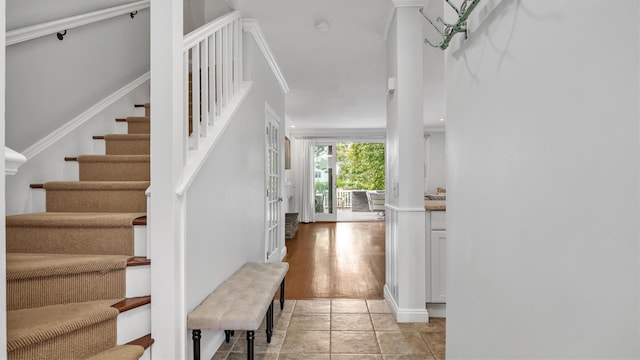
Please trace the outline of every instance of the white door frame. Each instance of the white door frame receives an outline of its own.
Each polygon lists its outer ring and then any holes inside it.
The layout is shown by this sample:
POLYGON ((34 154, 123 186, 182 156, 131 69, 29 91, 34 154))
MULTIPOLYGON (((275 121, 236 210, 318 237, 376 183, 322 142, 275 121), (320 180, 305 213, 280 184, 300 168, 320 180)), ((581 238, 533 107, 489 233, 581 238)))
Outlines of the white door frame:
POLYGON ((264 195, 265 203, 265 261, 270 262, 282 260, 286 254, 286 248, 284 244, 284 209, 282 205, 282 198, 284 166, 284 133, 281 128, 282 120, 268 103, 265 103, 265 163, 264 174, 265 172, 264 185, 265 191, 264 195))

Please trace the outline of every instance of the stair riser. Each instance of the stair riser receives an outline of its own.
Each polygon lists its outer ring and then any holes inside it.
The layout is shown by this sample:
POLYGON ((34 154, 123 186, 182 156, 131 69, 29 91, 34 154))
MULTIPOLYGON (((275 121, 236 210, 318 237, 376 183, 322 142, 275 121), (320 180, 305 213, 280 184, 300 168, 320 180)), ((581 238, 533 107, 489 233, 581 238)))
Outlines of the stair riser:
POLYGON ((105 141, 106 155, 150 155, 150 141, 146 140, 121 140, 109 139, 105 141))
POLYGON ((149 134, 150 132, 150 122, 142 122, 139 121, 135 122, 129 122, 128 125, 128 134, 149 134))
POLYGON ((112 347, 115 342, 117 337, 116 332, 116 319, 112 319, 95 325, 90 326, 78 331, 51 339, 26 348, 17 349, 8 353, 8 359, 12 360, 27 359, 83 359, 112 347))
POLYGON ((46 208, 48 212, 146 212, 146 204, 147 200, 144 191, 136 190, 93 190, 89 191, 67 190, 47 190, 46 195, 46 208))
POLYGON ((118 315, 117 324, 117 344, 124 344, 141 337, 147 334, 151 333, 151 303, 143 306, 126 311, 118 315))
MULTIPOLYGON (((33 227, 7 227, 7 252, 76 254, 80 254, 146 256, 146 254, 134 254, 134 227, 84 228, 33 227)), ((146 230, 145 228, 144 242, 146 250, 146 230)))
POLYGON ((136 297, 147 296, 151 294, 150 283, 150 268, 149 264, 144 266, 133 266, 127 267, 126 272, 126 297, 129 298, 136 297))
POLYGON ((7 281, 7 310, 14 310, 75 302, 122 298, 125 293, 125 269, 102 273, 97 272, 60 276, 54 276, 32 279, 7 281))
POLYGON ((79 177, 80 181, 150 181, 150 166, 149 162, 132 163, 130 162, 81 162, 79 168, 79 177))
MULTIPOLYGON (((147 227, 145 226, 136 225, 134 228, 134 256, 149 257, 148 246, 147 227)), ((149 294, 144 294, 147 295, 149 294)))

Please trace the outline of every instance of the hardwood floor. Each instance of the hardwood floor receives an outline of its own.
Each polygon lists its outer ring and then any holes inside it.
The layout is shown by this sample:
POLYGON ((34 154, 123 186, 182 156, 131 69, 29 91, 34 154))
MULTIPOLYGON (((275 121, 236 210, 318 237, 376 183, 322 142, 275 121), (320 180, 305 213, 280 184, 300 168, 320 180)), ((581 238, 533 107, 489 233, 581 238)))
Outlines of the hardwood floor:
POLYGON ((298 300, 323 298, 376 299, 383 299, 383 288, 385 280, 385 222, 344 222, 342 223, 323 223, 299 224, 296 236, 286 241, 288 255, 285 261, 289 262, 290 267, 286 279, 285 298, 298 300))

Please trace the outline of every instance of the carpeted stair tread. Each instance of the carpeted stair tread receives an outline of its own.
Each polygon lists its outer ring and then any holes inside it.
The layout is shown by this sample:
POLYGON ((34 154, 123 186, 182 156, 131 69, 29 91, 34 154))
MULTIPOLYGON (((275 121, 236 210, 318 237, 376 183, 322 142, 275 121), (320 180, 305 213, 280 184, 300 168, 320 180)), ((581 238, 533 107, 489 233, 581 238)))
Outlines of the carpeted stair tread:
POLYGON ((149 181, 80 181, 72 182, 61 181, 45 183, 46 197, 46 212, 146 212, 147 200, 145 191, 149 186, 149 181))
POLYGON ((63 190, 86 191, 92 191, 96 190, 100 191, 115 190, 139 190, 146 191, 150 184, 150 181, 55 181, 45 183, 44 186, 45 190, 63 190))
POLYGON ((97 301, 48 306, 29 309, 7 311, 7 349, 10 357, 36 358, 41 353, 48 354, 49 358, 61 358, 61 354, 56 354, 55 350, 63 351, 67 342, 75 346, 68 346, 64 358, 77 358, 86 357, 106 350, 115 345, 116 335, 115 328, 109 323, 115 323, 118 315, 118 310, 109 306, 120 299, 97 301), (12 353, 33 348, 35 355, 29 352, 12 356, 12 353), (82 333, 87 329, 95 329, 86 334, 82 333), (53 342, 51 349, 43 348, 53 342))
POLYGON ((81 255, 51 254, 7 253, 7 310, 14 310, 74 302, 119 298, 125 296, 126 288, 125 282, 126 278, 125 270, 129 257, 125 255, 81 255))
POLYGON ((146 163, 150 162, 150 155, 81 155, 77 157, 77 162, 85 162, 89 163, 91 162, 96 163, 111 162, 115 163, 119 162, 146 163))
POLYGON ((104 213, 58 212, 46 212, 42 213, 34 213, 6 216, 6 227, 60 227, 64 228, 71 227, 77 228, 112 227, 128 227, 132 226, 135 220, 141 218, 146 217, 146 213, 142 212, 124 213, 104 213))
POLYGON ((150 155, 84 155, 78 157, 79 167, 79 181, 150 181, 150 155))
POLYGON ((125 255, 84 255, 62 254, 41 254, 19 253, 6 253, 6 260, 7 281, 18 280, 74 274, 92 272, 96 272, 107 273, 105 272, 126 268, 127 262, 130 257, 125 255))
POLYGON ((90 357, 86 360, 127 360, 136 360, 140 358, 144 353, 145 349, 141 346, 135 345, 120 345, 109 349, 105 351, 90 357))
POLYGON ((129 141, 150 140, 150 134, 106 134, 108 135, 104 135, 104 139, 107 140, 114 140, 129 141))
POLYGON ((99 254, 108 255, 113 254, 134 256, 134 220, 146 215, 145 213, 120 213, 116 212, 92 213, 48 212, 31 214, 7 216, 6 243, 7 252, 22 253, 49 253, 72 254, 99 254))

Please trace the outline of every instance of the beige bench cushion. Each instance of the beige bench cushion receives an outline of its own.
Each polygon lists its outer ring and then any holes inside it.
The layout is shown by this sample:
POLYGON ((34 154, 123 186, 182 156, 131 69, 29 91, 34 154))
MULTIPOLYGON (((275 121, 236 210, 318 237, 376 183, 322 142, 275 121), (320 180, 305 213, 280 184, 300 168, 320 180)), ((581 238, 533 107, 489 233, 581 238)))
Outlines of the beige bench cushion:
POLYGON ((275 263, 247 263, 227 280, 222 284, 187 316, 187 329, 249 330, 257 330, 263 319, 276 291, 284 278, 288 270, 288 263, 279 262, 275 263))

